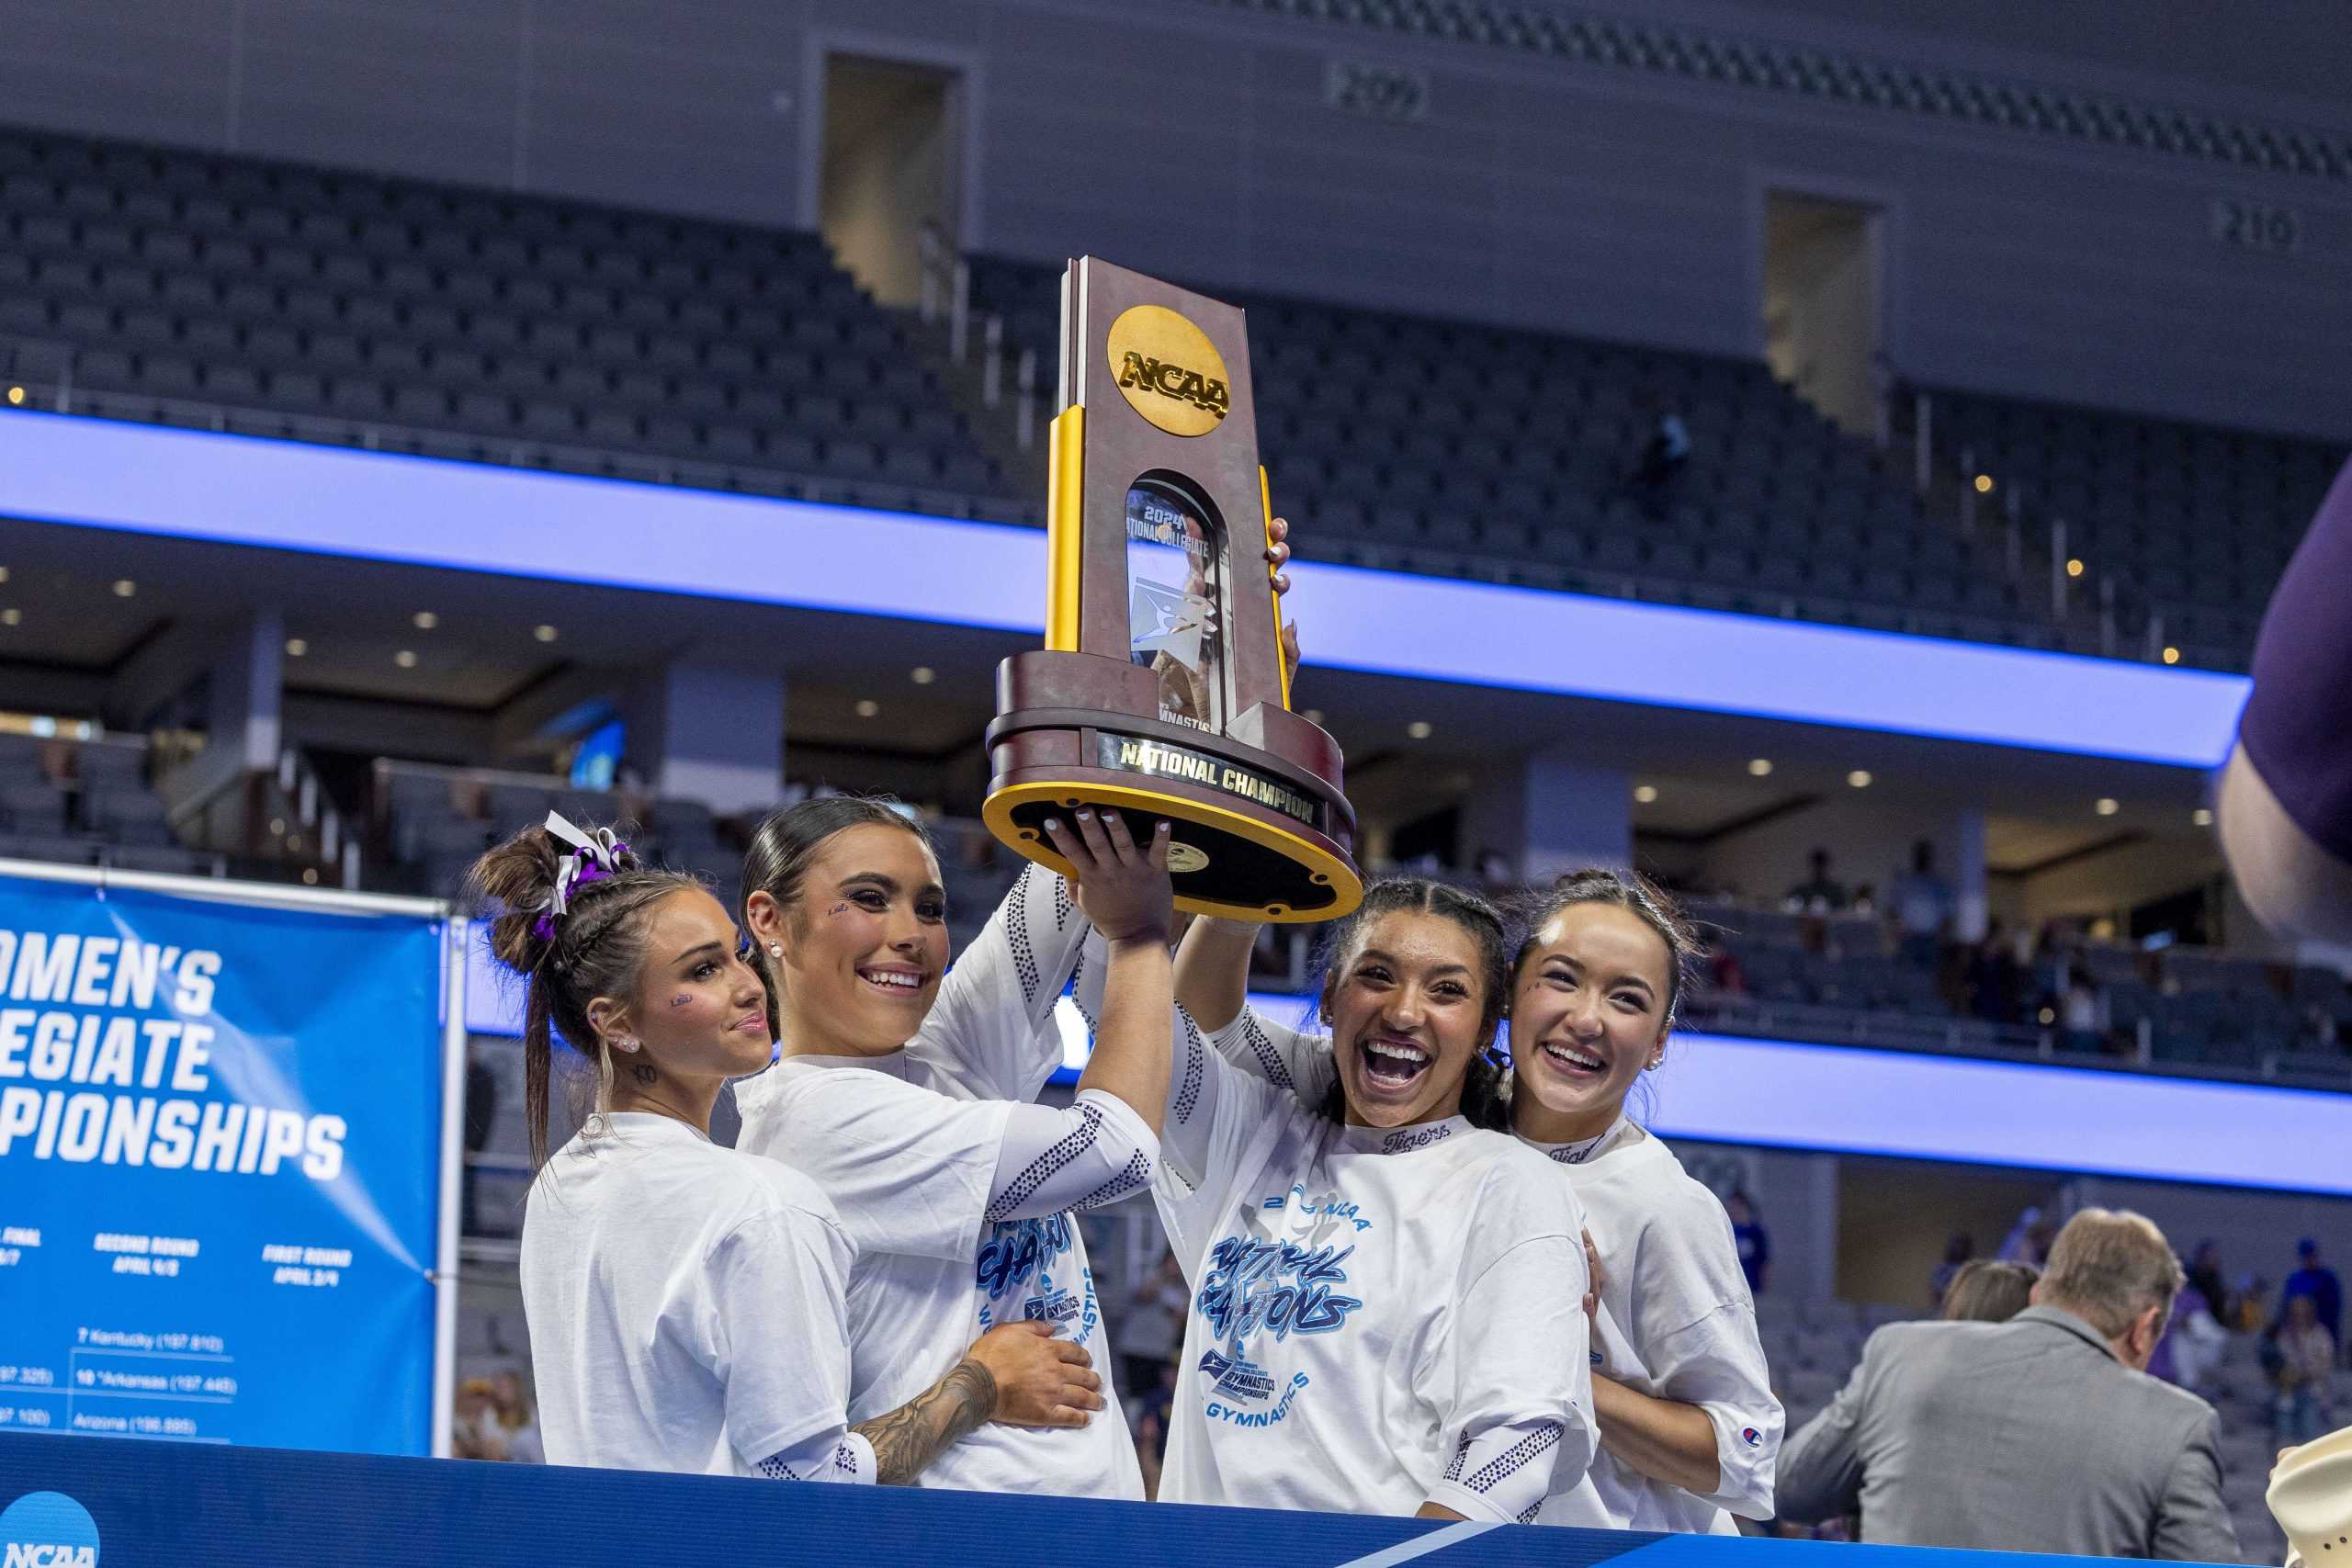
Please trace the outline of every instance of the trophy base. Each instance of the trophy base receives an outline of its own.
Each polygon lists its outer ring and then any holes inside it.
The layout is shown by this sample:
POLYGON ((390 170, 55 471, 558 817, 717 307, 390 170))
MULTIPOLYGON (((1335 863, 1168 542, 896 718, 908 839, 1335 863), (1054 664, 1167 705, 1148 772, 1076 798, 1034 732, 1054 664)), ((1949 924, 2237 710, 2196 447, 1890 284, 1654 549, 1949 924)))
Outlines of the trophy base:
POLYGON ((993 773, 981 815, 992 833, 1018 853, 1066 874, 1070 869, 1046 835, 1044 821, 1084 806, 1120 812, 1136 843, 1148 844, 1156 819, 1172 823, 1170 865, 1178 907, 1192 912, 1257 922, 1313 922, 1344 916, 1362 901, 1362 879, 1351 856, 1355 819, 1340 787, 1339 749, 1320 728, 1274 705, 1258 705, 1221 734, 1143 716, 1158 694, 1153 672, 1126 661, 1080 653, 1040 651, 1017 655, 999 666, 999 714, 985 736, 993 773))
POLYGON ((990 793, 983 807, 983 819, 996 836, 1022 855, 1067 875, 1071 869, 1046 837, 1043 822, 1083 806, 1119 813, 1136 843, 1148 844, 1156 820, 1171 822, 1170 870, 1177 907, 1193 913, 1256 922, 1286 923, 1329 920, 1351 912, 1362 899, 1362 880, 1351 863, 1325 842, 1273 826, 1171 785, 1143 787, 1114 782, 1096 770, 1076 770, 1067 776, 1004 786, 990 793))

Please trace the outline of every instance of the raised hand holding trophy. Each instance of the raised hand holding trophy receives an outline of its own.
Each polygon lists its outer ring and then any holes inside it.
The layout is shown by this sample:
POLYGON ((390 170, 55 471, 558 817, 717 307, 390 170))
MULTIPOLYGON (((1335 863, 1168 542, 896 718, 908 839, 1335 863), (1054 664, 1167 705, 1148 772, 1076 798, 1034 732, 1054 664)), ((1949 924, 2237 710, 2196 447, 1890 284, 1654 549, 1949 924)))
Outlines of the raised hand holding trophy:
POLYGON ((993 775, 982 815, 993 833, 1023 855, 1067 873, 1042 824, 1081 805, 1122 812, 1137 843, 1148 842, 1154 819, 1172 822, 1170 864, 1180 908, 1259 922, 1324 920, 1348 913, 1362 898, 1340 750, 1328 733, 1289 711, 1278 611, 1266 560, 1272 509, 1258 451, 1242 311, 1090 257, 1071 263, 1063 281, 1062 411, 1051 425, 1046 649, 1009 658, 999 668, 999 715, 987 732, 993 775))

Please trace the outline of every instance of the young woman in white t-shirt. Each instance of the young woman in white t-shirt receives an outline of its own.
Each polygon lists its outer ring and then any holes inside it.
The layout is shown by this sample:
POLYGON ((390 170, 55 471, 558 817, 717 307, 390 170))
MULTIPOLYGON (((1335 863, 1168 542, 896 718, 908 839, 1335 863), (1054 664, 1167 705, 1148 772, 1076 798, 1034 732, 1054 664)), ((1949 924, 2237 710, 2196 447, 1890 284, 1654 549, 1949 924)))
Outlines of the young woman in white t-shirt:
MULTIPOLYGON (((1783 1427, 1730 1224, 1719 1200, 1684 1172, 1670 1150, 1627 1115, 1626 1099, 1642 1074, 1660 1064, 1699 943, 1668 897, 1639 875, 1590 869, 1562 877, 1531 911, 1531 932, 1512 963, 1509 1037, 1513 1067, 1500 1087, 1510 1126, 1525 1143, 1566 1170, 1582 1201, 1602 1275, 1592 1382, 1601 1448, 1590 1475, 1613 1525, 1666 1531, 1734 1533, 1730 1513, 1761 1520, 1773 1515, 1773 1476, 1783 1427)), ((1201 919, 1188 931, 1178 963, 1178 997, 1233 1063, 1312 1100, 1327 1092, 1334 1072, 1330 1041, 1261 1019, 1244 1001, 1254 926, 1201 919)))
MULTIPOLYGON (((1510 955, 1500 919, 1482 900, 1443 885, 1408 876, 1374 884, 1358 912, 1336 928, 1321 999, 1336 1041, 1329 1090, 1312 1105, 1227 1063, 1181 1010, 1156 1201, 1191 1290, 1161 1500, 1508 1522, 1532 1519, 1554 1495, 1579 1500, 1573 1522, 1606 1522, 1584 1473, 1597 1441, 1588 1368, 1587 1269, 1577 1197, 1540 1155, 1464 1115, 1492 1096, 1495 1068, 1480 1059, 1501 1010, 1510 955)), ((1080 1010, 1098 1010, 1100 964, 1089 959, 1077 979, 1080 1010)))
MULTIPOLYGON (((925 1368, 989 1326, 1030 1321, 1107 1366, 1110 1348, 1077 1214, 1142 1190, 1154 1175, 1169 1070, 1171 903, 1164 826, 1138 848, 1121 821, 1078 810, 1047 829, 1080 874, 1079 891, 1041 867, 1028 866, 978 938, 950 967, 941 872, 922 827, 882 802, 845 796, 812 800, 774 814, 759 829, 744 866, 745 919, 773 984, 780 1055, 775 1067, 737 1086, 741 1146, 790 1165, 829 1197, 859 1254, 848 1280, 849 1407, 853 1419, 904 1402, 925 1368), (1107 1009, 1100 1044, 1067 1109, 1033 1103, 1064 1053, 1054 1014, 1091 919, 1110 936, 1107 1009)), ((1105 1413, 1089 1425, 1035 1431, 993 1426, 965 1438, 924 1473, 922 1485, 1141 1499, 1142 1473, 1109 1385, 1072 1407, 1105 1413)))
POLYGON ((766 994, 723 907, 694 878, 645 866, 607 828, 584 832, 554 814, 476 863, 473 884, 503 908, 490 925, 492 953, 526 981, 526 1108, 536 1178, 526 1201, 519 1266, 547 1459, 556 1463, 851 1483, 906 1483, 946 1446, 989 1420, 1049 1420, 1092 1383, 1082 1356, 1023 1327, 934 1357, 930 1367, 951 1369, 901 1407, 851 1427, 842 1289, 853 1249, 824 1196, 791 1169, 713 1145, 707 1125, 721 1084, 766 1064, 770 1037, 766 994), (594 1067, 594 1100, 583 1129, 550 1159, 546 1149, 553 1038, 558 1033, 594 1067))

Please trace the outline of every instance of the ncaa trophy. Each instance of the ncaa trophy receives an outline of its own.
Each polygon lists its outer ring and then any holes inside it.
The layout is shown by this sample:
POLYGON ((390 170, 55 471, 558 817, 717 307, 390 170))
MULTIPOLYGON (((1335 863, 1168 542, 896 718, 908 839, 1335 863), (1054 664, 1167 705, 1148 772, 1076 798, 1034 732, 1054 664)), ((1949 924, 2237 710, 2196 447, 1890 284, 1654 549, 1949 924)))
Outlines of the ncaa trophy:
POLYGON ((1148 843, 1155 818, 1171 822, 1169 859, 1178 907, 1199 913, 1268 923, 1326 920, 1351 911, 1363 897, 1339 746, 1323 729, 1292 713, 1267 550, 1272 510, 1258 452, 1243 311, 1090 257, 1071 263, 1062 283, 1061 411, 1051 424, 1046 647, 1004 660, 998 672, 998 716, 986 732, 992 775, 982 816, 993 833, 1020 854, 1067 874, 1042 824, 1081 805, 1122 813, 1137 843, 1148 843))

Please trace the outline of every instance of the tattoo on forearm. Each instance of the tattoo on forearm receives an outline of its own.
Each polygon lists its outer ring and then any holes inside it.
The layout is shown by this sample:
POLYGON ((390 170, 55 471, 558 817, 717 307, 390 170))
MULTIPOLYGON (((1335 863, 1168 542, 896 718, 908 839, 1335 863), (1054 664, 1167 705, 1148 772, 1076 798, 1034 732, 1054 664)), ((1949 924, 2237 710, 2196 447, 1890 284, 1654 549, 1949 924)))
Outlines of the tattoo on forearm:
POLYGON ((986 1422, 997 1399, 997 1385, 991 1373, 976 1359, 967 1358, 943 1379, 906 1405, 853 1428, 868 1440, 876 1456, 878 1483, 892 1485, 909 1484, 948 1446, 986 1422))

